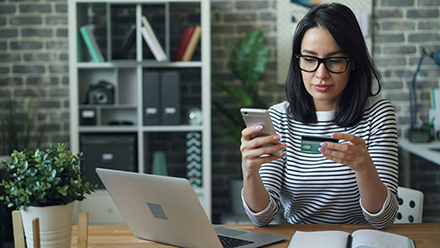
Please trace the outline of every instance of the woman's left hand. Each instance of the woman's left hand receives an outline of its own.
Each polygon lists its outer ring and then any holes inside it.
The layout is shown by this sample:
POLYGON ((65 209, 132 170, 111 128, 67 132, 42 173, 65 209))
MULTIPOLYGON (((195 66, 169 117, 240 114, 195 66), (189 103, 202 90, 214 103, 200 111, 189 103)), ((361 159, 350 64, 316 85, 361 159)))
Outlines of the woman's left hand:
POLYGON ((335 162, 340 163, 346 165, 356 172, 361 172, 361 171, 369 169, 371 165, 375 166, 374 165, 370 156, 367 149, 366 145, 365 140, 357 136, 351 134, 341 133, 333 133, 332 136, 334 138, 347 141, 343 143, 323 142, 321 145, 320 151, 323 155, 325 157, 335 162))

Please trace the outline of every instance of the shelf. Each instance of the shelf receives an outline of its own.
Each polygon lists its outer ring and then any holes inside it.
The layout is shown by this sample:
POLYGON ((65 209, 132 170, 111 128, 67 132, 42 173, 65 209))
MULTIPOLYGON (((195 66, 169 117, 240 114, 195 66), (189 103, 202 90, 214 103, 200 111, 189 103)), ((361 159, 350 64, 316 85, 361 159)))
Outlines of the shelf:
MULTIPOLYGON (((203 131, 203 126, 180 125, 175 126, 144 126, 141 128, 142 132, 184 132, 203 131)), ((80 132, 134 132, 138 132, 138 127, 134 126, 112 126, 106 125, 104 126, 80 126, 79 129, 80 132)))
POLYGON ((118 105, 114 104, 103 105, 89 104, 81 104, 77 106, 80 108, 78 109, 95 109, 99 108, 104 109, 135 109, 138 107, 135 105, 125 104, 127 105, 121 104, 118 105))
POLYGON ((179 126, 146 126, 142 127, 142 131, 147 132, 184 132, 199 131, 203 131, 203 126, 182 125, 181 125, 177 125, 179 126))
POLYGON ((79 132, 90 133, 98 133, 115 132, 119 132, 123 133, 130 132, 137 132, 138 130, 138 128, 134 126, 92 126, 94 127, 88 126, 80 126, 78 129, 79 132))
POLYGON ((115 0, 77 0, 74 2, 81 3, 104 3, 119 4, 123 5, 128 4, 149 4, 147 3, 154 4, 163 4, 172 2, 175 3, 191 3, 191 2, 195 3, 199 3, 207 0, 155 0, 151 1, 147 0, 131 0, 127 1, 115 0))
MULTIPOLYGON (((124 146, 120 149, 114 144, 97 147, 90 143, 86 146, 88 139, 96 139, 98 143, 112 142, 117 143, 128 137, 131 139, 130 148, 133 152, 135 168, 138 173, 150 172, 154 152, 164 152, 167 157, 167 164, 170 168, 170 176, 188 177, 187 144, 192 135, 200 137, 201 179, 201 188, 194 189, 208 216, 211 217, 211 115, 210 0, 68 0, 69 18, 69 38, 70 120, 70 143, 72 152, 78 153, 82 148, 85 155, 96 155, 95 162, 83 161, 80 167, 93 172, 93 166, 122 166, 125 170, 125 163, 112 164, 101 159, 105 151, 113 148, 115 159, 124 146), (187 27, 200 25, 202 29, 201 36, 190 61, 173 61, 184 31, 187 27), (141 16, 146 16, 162 44, 168 60, 158 63, 141 33, 142 24, 141 16), (92 25, 97 44, 104 57, 105 62, 91 62, 91 55, 78 29, 86 25, 92 25), (189 125, 187 118, 189 111, 195 108, 202 110, 203 125, 189 125), (135 39, 123 50, 119 50, 127 39, 134 29, 135 39), (128 122, 134 125, 111 125, 128 122)), ((97 196, 92 195, 85 201, 78 204, 77 211, 87 209, 91 211, 101 203, 106 204, 111 200, 103 190, 97 196)), ((96 221, 107 221, 111 223, 119 217, 108 214, 100 216, 96 221)))
POLYGON ((202 67, 202 61, 174 62, 167 62, 147 61, 137 62, 132 60, 128 61, 121 60, 119 61, 114 61, 97 63, 93 62, 80 62, 76 64, 79 69, 88 69, 111 68, 131 68, 135 67, 139 65, 143 67, 180 67, 184 68, 197 67, 202 67))

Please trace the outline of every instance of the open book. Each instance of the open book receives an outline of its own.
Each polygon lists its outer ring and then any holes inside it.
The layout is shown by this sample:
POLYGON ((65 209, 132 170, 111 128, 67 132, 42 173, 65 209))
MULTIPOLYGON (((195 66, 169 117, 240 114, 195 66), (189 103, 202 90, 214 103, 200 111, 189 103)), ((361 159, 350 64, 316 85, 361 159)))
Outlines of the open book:
POLYGON ((296 231, 292 238, 288 248, 301 248, 305 247, 310 248, 364 248, 389 248, 393 247, 400 248, 415 248, 414 241, 404 236, 371 229, 364 229, 355 231, 350 236, 350 233, 342 231, 314 231, 312 232, 296 231))

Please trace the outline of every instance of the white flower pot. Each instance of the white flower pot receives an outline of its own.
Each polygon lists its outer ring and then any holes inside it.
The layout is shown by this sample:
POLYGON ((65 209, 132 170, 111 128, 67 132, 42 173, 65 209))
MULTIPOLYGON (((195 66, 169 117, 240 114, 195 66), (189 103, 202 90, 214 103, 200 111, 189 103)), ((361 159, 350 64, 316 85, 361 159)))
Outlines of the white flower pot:
POLYGON ((33 248, 33 235, 32 220, 35 218, 39 218, 40 228, 40 237, 41 247, 46 248, 66 248, 70 247, 73 221, 74 202, 65 205, 61 205, 41 207, 26 207, 21 211, 22 215, 27 247, 28 248, 33 248))

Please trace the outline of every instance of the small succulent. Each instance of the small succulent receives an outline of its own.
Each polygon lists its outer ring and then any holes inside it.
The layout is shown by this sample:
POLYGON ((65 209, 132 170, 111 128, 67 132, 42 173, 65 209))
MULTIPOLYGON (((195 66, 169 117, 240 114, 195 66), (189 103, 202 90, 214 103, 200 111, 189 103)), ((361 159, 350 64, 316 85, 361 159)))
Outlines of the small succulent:
POLYGON ((29 151, 25 149, 19 153, 16 149, 11 155, 12 161, 8 164, 3 161, 9 174, 9 180, 2 180, 0 186, 4 188, 4 195, 0 197, 9 208, 21 209, 28 206, 47 206, 62 205, 70 203, 76 200, 81 201, 85 199, 85 194, 90 194, 97 191, 97 185, 93 186, 82 178, 79 166, 82 155, 82 153, 75 155, 61 144, 56 148, 51 144, 49 149, 45 152, 38 149, 34 151, 29 151))

